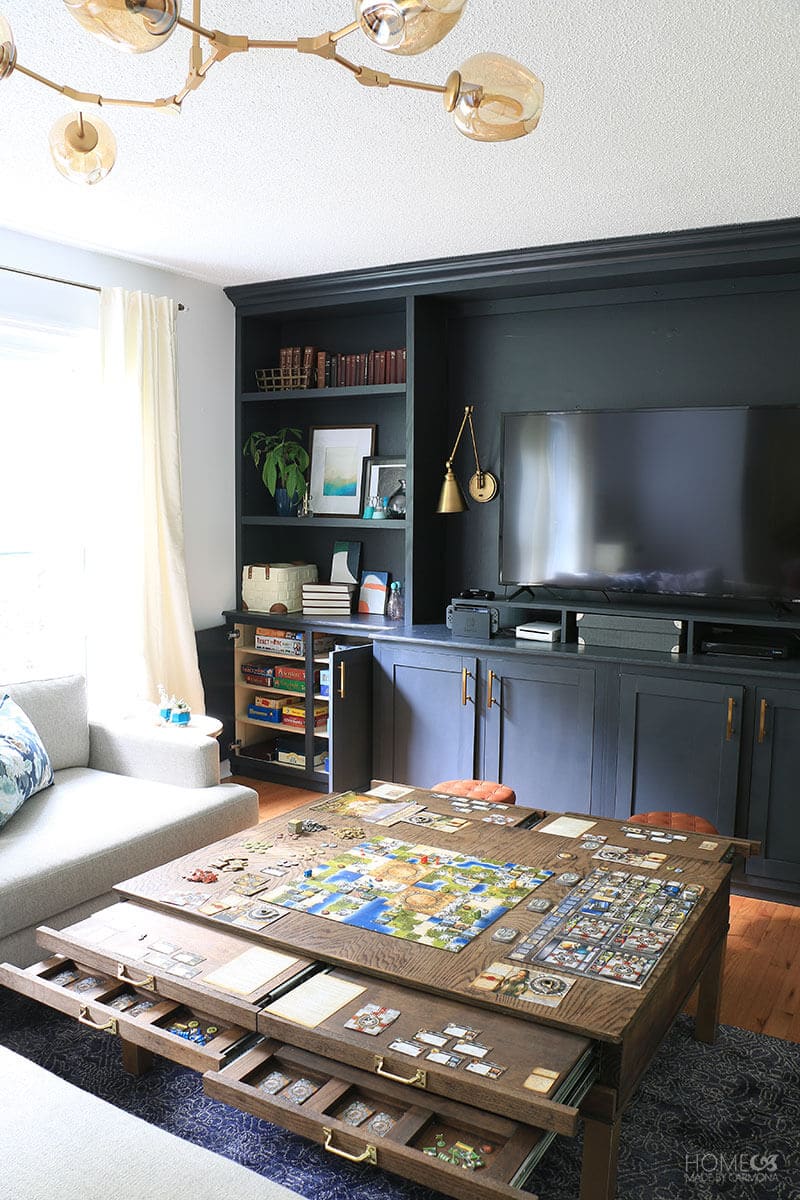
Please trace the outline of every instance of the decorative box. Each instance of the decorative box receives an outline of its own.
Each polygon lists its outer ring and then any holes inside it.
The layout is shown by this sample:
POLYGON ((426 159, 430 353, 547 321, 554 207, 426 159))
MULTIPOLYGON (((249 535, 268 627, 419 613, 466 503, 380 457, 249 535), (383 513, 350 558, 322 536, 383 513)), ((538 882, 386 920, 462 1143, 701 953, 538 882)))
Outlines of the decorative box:
POLYGON ((247 711, 248 717, 254 720, 269 723, 277 724, 281 723, 282 714, 280 709, 263 707, 255 704, 249 704, 247 711))
POLYGON ((312 564, 269 563, 244 565, 242 575, 242 606, 247 611, 290 613, 302 611, 302 583, 316 582, 318 575, 317 567, 312 564))

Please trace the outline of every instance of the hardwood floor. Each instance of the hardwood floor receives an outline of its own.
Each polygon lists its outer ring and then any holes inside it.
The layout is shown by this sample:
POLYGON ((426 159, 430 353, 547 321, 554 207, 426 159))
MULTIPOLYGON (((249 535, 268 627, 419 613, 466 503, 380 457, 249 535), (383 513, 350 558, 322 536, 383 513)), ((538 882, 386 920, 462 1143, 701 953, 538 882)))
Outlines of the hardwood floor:
MULTIPOLYGON (((732 896, 721 1012, 722 1023, 800 1043, 800 907, 741 897, 732 896)), ((319 793, 237 777, 234 781, 253 787, 260 795, 260 820, 266 820, 290 811, 318 797, 319 793)), ((695 1000, 693 996, 686 1010, 693 1013, 695 1000)))

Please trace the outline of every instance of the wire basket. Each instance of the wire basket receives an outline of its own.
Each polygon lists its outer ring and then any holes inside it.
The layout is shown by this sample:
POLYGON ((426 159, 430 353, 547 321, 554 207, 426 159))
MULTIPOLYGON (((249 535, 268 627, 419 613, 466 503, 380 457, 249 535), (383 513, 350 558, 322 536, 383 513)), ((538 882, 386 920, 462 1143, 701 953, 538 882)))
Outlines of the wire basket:
POLYGON ((263 392, 273 392, 308 389, 310 385, 311 369, 289 368, 274 368, 256 369, 255 373, 258 389, 263 392))

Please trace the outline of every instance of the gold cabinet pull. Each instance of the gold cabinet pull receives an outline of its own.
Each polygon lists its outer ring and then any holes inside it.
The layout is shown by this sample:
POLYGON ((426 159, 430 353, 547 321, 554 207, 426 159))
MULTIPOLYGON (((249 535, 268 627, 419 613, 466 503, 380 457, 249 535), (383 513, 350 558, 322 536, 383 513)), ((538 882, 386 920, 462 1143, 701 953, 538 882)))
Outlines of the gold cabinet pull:
POLYGON ((462 670, 462 679, 461 700, 462 706, 466 706, 469 703, 473 703, 474 701, 472 697, 468 695, 468 679, 471 678, 471 673, 465 666, 462 670))
POLYGON ((77 1020, 81 1023, 97 1031, 107 1031, 109 1034, 116 1035, 118 1030, 118 1025, 117 1020, 112 1018, 103 1023, 95 1022, 91 1017, 88 1006, 81 1004, 77 1020))
POLYGON ((368 1144, 363 1152, 357 1155, 336 1147, 332 1145, 333 1131, 330 1127, 323 1127, 322 1131, 325 1135, 324 1149, 330 1153, 343 1158, 351 1162, 358 1163, 367 1162, 373 1165, 377 1165, 377 1151, 374 1145, 368 1144))
POLYGON ((487 710, 490 710, 493 705, 500 707, 499 702, 493 697, 493 690, 494 680, 498 678, 492 670, 489 670, 487 688, 487 710))
POLYGON ((766 734, 766 723, 767 707, 768 707, 766 699, 762 699, 760 705, 759 723, 758 730, 757 741, 760 745, 764 742, 766 734))
POLYGON ((735 705, 735 701, 733 697, 729 697, 727 701, 726 741, 731 741, 734 731, 733 726, 733 718, 735 705))
POLYGON ((405 1077, 392 1073, 384 1069, 384 1064, 385 1060, 383 1055, 376 1055, 374 1061, 376 1074, 389 1080, 410 1086, 425 1089, 427 1084, 427 1071, 422 1069, 417 1069, 413 1076, 405 1077))
POLYGON ((341 661, 339 665, 339 687, 338 692, 340 700, 345 698, 345 662, 341 661))
POLYGON ((134 986, 149 989, 155 991, 157 989, 154 977, 151 975, 147 975, 138 980, 133 978, 128 972, 127 966, 122 963, 117 963, 117 979, 122 982, 128 983, 134 986))

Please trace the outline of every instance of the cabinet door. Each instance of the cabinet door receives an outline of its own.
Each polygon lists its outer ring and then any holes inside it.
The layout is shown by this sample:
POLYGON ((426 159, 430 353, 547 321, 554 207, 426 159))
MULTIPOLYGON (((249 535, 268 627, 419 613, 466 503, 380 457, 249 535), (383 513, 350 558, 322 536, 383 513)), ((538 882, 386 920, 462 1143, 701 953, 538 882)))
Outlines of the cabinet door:
POLYGON ((594 730, 595 673, 593 669, 539 663, 520 658, 488 658, 480 660, 483 683, 482 703, 485 722, 483 777, 506 784, 515 790, 519 804, 559 811, 590 811, 594 730))
POLYGON ((452 778, 473 778, 475 768, 476 688, 477 659, 473 657, 392 644, 375 646, 378 668, 375 719, 375 773, 379 777, 424 787, 452 778))
POLYGON ((363 645, 337 649, 330 654, 330 685, 329 708, 330 721, 329 742, 330 791, 368 788, 371 772, 372 721, 372 645, 363 645))
POLYGON ((756 726, 752 760, 748 836, 762 841, 763 855, 747 861, 747 875, 800 883, 800 823, 797 816, 798 777, 800 773, 800 692, 759 687, 756 691, 756 726))
POLYGON ((623 674, 620 683, 620 706, 615 804, 615 818, 624 820, 636 812, 675 811, 690 813, 708 819, 721 834, 734 834, 743 691, 742 687, 676 678, 663 678, 623 674))

